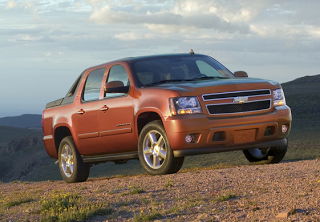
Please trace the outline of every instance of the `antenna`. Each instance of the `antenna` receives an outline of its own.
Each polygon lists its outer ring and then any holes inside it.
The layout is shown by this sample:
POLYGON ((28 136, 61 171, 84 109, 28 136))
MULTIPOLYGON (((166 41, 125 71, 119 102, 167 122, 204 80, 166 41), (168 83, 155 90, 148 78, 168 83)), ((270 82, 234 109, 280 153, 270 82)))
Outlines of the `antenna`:
POLYGON ((194 53, 193 49, 191 49, 190 54, 193 55, 194 53))

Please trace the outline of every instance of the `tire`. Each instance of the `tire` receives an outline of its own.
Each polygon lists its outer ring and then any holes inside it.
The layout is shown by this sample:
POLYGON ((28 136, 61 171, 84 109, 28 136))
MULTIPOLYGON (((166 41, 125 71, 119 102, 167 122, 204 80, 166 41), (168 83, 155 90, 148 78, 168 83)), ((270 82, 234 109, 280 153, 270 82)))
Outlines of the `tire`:
POLYGON ((175 158, 170 145, 164 128, 161 121, 153 121, 145 125, 141 132, 139 136, 138 147, 138 153, 140 162, 142 166, 148 174, 153 175, 159 175, 170 174, 178 172, 181 168, 183 164, 184 157, 175 158))
POLYGON ((184 157, 178 157, 180 158, 175 158, 174 164, 176 164, 171 168, 173 169, 169 172, 168 173, 168 174, 172 174, 176 173, 180 170, 182 166, 184 161, 184 157))
POLYGON ((84 163, 77 149, 71 136, 70 136, 63 138, 59 146, 58 159, 59 157, 59 167, 61 175, 64 181, 68 183, 82 182, 87 180, 90 170, 90 164, 86 163, 84 163))
POLYGON ((284 157, 286 153, 287 149, 287 145, 283 146, 278 146, 262 149, 260 149, 256 148, 247 150, 243 150, 243 152, 248 161, 253 164, 270 164, 279 163, 284 157))

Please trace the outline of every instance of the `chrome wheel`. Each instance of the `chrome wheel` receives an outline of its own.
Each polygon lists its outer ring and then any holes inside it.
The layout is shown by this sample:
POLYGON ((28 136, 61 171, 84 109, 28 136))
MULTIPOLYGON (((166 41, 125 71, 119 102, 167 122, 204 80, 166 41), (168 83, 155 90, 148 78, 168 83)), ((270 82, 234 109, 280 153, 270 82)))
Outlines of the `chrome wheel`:
POLYGON ((161 120, 155 120, 146 124, 141 131, 138 142, 138 152, 139 160, 143 168, 151 175, 161 175, 178 172, 182 166, 184 158, 182 157, 174 157, 167 135, 161 120))
POLYGON ((268 155, 270 148, 258 149, 260 148, 253 148, 255 149, 250 149, 248 150, 249 152, 252 156, 253 157, 257 159, 262 159, 267 156, 268 156, 268 155))
POLYGON ((61 154, 61 159, 60 161, 61 167, 65 176, 69 178, 70 177, 72 176, 74 169, 74 156, 70 146, 67 144, 66 144, 62 147, 61 154))
POLYGON ((150 168, 155 169, 159 169, 163 164, 164 163, 167 156, 167 152, 165 140, 162 134, 156 130, 152 130, 147 133, 144 139, 143 144, 143 156, 145 161, 150 168))
POLYGON ((60 143, 59 148, 58 154, 59 160, 59 167, 61 175, 64 181, 68 183, 82 182, 86 180, 88 178, 90 170, 90 164, 88 163, 84 163, 77 149, 73 140, 72 136, 65 136, 60 143))

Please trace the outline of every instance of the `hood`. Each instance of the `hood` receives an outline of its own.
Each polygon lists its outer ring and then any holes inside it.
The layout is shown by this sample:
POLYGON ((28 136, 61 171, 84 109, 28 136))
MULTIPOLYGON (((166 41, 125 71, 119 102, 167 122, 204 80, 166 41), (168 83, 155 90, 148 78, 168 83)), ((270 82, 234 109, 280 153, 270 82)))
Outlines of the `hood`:
POLYGON ((197 80, 188 82, 186 81, 181 82, 165 83, 157 86, 157 88, 161 88, 166 89, 177 91, 179 92, 181 96, 199 96, 203 94, 214 93, 228 92, 248 90, 263 89, 273 89, 280 88, 280 84, 274 81, 266 80, 255 78, 235 78, 231 79, 223 79, 197 80))

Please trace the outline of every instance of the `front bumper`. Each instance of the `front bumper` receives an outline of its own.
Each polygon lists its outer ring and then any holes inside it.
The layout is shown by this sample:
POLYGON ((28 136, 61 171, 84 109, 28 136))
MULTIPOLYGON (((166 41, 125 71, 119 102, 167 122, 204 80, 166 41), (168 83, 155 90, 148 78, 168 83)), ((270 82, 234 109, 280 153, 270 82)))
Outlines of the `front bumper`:
POLYGON ((239 150, 242 150, 254 148, 265 148, 275 146, 287 145, 287 140, 286 138, 289 134, 292 120, 290 108, 286 106, 276 107, 272 112, 270 112, 258 115, 252 115, 237 117, 222 118, 212 117, 208 117, 203 114, 184 115, 168 117, 164 123, 168 138, 175 157, 200 154, 239 150), (186 142, 186 135, 191 135, 196 139, 190 143, 186 142), (283 133, 282 128, 283 124, 288 128, 287 132, 283 133))
POLYGON ((180 157, 194 155, 204 154, 222 152, 232 151, 239 150, 244 150, 254 148, 264 148, 278 146, 286 146, 288 143, 286 137, 282 139, 275 140, 254 144, 238 146, 222 147, 216 146, 218 147, 211 147, 192 149, 186 149, 173 151, 174 156, 176 157, 180 157))

